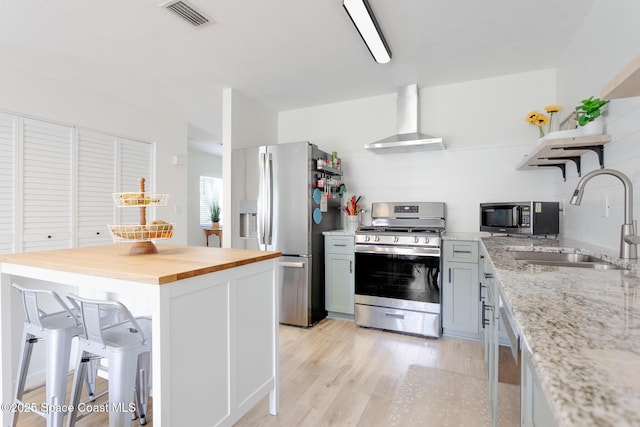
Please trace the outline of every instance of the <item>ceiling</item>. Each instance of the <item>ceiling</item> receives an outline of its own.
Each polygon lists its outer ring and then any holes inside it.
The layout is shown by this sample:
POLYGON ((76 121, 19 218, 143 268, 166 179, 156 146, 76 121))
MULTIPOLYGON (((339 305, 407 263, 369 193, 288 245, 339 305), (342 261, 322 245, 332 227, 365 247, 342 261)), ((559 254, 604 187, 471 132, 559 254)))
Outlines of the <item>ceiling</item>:
POLYGON ((554 67, 596 0, 540 0, 533 2, 506 0, 369 0, 392 53, 392 62, 380 65, 373 60, 342 6, 341 0, 185 0, 215 22, 196 29, 159 5, 165 0, 5 0, 0 3, 0 63, 43 73, 56 80, 66 81, 132 104, 177 115, 189 123, 189 146, 196 149, 220 152, 222 117, 222 89, 230 87, 277 111, 292 109, 392 93, 400 86, 411 83, 426 87, 554 67))

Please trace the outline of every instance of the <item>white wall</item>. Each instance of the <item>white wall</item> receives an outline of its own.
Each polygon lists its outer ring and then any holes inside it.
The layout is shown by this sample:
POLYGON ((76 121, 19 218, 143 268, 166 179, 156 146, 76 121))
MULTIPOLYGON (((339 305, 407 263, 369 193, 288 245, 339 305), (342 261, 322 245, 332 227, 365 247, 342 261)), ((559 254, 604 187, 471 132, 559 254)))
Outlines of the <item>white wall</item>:
MULTIPOLYGON (((631 2, 624 0, 599 0, 592 9, 565 55, 557 70, 558 94, 561 104, 574 107, 579 101, 592 95, 599 96, 600 90, 632 60, 639 54, 637 42, 640 38, 640 27, 637 23, 637 18, 640 14, 640 2, 631 2)), ((623 187, 618 179, 607 176, 600 176, 592 179, 587 185, 581 206, 567 205, 566 216, 562 218, 564 233, 568 237, 617 250, 620 243, 620 227, 623 221, 623 187), (610 208, 606 217, 605 206, 608 199, 610 208)), ((640 112, 640 96, 626 99, 613 100, 609 105, 606 121, 606 133, 613 136, 612 142, 605 146, 605 167, 618 170, 626 174, 633 181, 635 197, 634 210, 636 214, 640 213, 640 112)), ((556 197, 568 201, 579 179, 575 167, 571 165, 568 169, 567 183, 556 179, 555 186, 556 197)), ((583 174, 599 167, 594 154, 583 155, 583 174)))
MULTIPOLYGON (((198 151, 188 150, 188 164, 187 209, 188 214, 187 223, 187 244, 194 246, 205 246, 206 242, 205 237, 199 222, 200 196, 200 175, 222 178, 222 157, 203 153, 198 151)), ((216 247, 218 237, 214 235, 209 237, 210 245, 216 247)))
MULTIPOLYGON (((478 231, 478 204, 485 201, 538 200, 555 200, 553 183, 560 171, 515 171, 516 164, 535 146, 539 131, 524 120, 528 112, 555 103, 555 74, 552 69, 532 72, 429 88, 420 89, 420 130, 424 133, 443 137, 447 147, 446 151, 416 153, 376 155, 364 150, 363 145, 391 135, 396 132, 396 95, 392 94, 309 108, 286 111, 279 114, 279 143, 308 139, 326 151, 337 151, 342 160, 345 181, 349 194, 363 195, 362 202, 368 210, 374 201, 443 201, 447 203, 447 231, 478 231)), ((366 213, 363 222, 368 223, 371 219, 366 213)))
POLYGON ((157 209, 157 217, 167 221, 176 223, 174 237, 166 242, 177 244, 185 244, 187 240, 186 201, 187 174, 185 166, 174 166, 171 159, 174 154, 186 157, 187 151, 187 123, 177 118, 140 108, 111 99, 104 95, 83 88, 79 85, 73 87, 48 78, 44 75, 4 65, 0 68, 0 109, 16 113, 90 128, 132 138, 156 143, 156 192, 170 193, 169 206, 157 209))
POLYGON ((224 89, 223 94, 223 203, 227 212, 225 219, 225 232, 223 232, 223 247, 244 248, 244 242, 239 239, 239 215, 239 201, 243 200, 244 182, 239 178, 234 180, 232 174, 232 153, 234 149, 238 149, 273 144, 277 143, 278 116, 276 112, 232 89, 224 89))

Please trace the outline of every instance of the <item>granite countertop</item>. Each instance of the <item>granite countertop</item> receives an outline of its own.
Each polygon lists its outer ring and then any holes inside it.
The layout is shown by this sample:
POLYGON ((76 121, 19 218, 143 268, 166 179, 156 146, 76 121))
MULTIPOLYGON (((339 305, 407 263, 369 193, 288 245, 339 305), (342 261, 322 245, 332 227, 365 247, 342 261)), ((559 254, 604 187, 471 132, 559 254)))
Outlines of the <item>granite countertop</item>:
POLYGON ((494 270, 494 276, 502 290, 506 302, 512 311, 523 338, 531 351, 535 371, 560 426, 640 426, 640 298, 637 293, 640 286, 640 275, 637 259, 631 262, 618 259, 616 252, 562 239, 531 239, 515 237, 474 237, 467 234, 467 240, 480 240, 486 248, 494 270), (626 267, 630 270, 600 270, 584 268, 532 265, 514 260, 509 250, 581 253, 598 256, 608 261, 626 267))

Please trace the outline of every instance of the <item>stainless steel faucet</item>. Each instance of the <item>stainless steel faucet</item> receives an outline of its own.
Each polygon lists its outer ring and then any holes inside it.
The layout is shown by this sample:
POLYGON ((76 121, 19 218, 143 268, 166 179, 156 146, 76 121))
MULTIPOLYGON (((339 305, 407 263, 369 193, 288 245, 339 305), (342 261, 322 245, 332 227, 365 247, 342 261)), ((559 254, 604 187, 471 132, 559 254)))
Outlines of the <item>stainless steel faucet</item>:
POLYGON ((611 169, 599 169, 588 173, 580 179, 575 190, 573 195, 570 200, 570 204, 575 205, 580 205, 584 192, 584 188, 587 182, 596 175, 610 175, 619 179, 623 184, 625 193, 624 208, 624 222, 621 228, 620 259, 637 259, 637 245, 640 244, 640 239, 636 234, 636 225, 633 219, 633 188, 631 180, 621 172, 611 169))

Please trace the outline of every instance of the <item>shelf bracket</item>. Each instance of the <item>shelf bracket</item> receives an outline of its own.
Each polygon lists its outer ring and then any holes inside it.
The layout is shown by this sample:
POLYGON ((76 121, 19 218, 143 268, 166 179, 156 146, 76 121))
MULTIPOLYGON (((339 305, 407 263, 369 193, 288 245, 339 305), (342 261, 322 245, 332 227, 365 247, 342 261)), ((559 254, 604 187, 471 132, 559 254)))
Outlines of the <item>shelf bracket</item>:
POLYGON ((567 156, 563 157, 540 157, 539 160, 567 160, 572 161, 575 163, 577 170, 578 177, 581 177, 581 156, 567 156))
POLYGON ((591 146, 584 146, 562 147, 553 147, 552 150, 587 150, 595 152, 597 154, 599 162, 601 169, 605 168, 604 167, 604 145, 595 145, 591 146))
POLYGON ((542 167, 556 167, 560 168, 562 172, 563 179, 566 183, 566 164, 564 163, 559 163, 555 164, 533 164, 529 166, 542 167))

